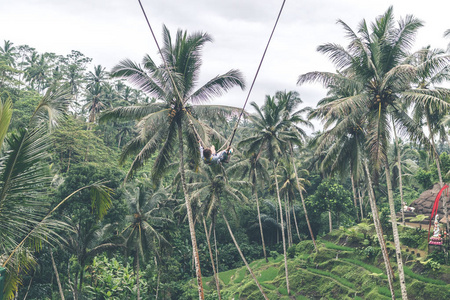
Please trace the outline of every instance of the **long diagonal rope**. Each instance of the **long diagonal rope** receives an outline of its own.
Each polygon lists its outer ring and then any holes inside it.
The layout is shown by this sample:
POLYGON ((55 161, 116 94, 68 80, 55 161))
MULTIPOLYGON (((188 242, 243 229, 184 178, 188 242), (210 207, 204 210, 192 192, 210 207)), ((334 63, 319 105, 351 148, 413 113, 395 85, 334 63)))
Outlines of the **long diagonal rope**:
MULTIPOLYGON (((144 8, 140 0, 138 0, 140 6, 143 13, 148 26, 151 32, 153 38, 163 62, 164 66, 165 69, 169 76, 173 86, 177 95, 181 102, 183 100, 176 85, 167 63, 165 58, 163 55, 157 39, 150 23, 144 8)), ((199 142, 203 148, 206 148, 206 146, 202 140, 190 118, 188 117, 189 124, 192 128, 199 142)))
POLYGON ((241 118, 243 114, 248 101, 254 85, 257 77, 258 75, 264 59, 268 48, 272 38, 282 12, 285 4, 286 0, 283 0, 283 2, 279 11, 276 21, 274 25, 271 33, 264 51, 258 67, 256 72, 251 86, 248 93, 243 107, 239 116, 229 142, 227 149, 230 149, 238 126, 241 118))
MULTIPOLYGON (((267 51, 276 28, 285 4, 286 0, 283 0, 282 4, 279 11, 278 15, 267 43, 259 64, 250 88, 243 106, 230 138, 229 139, 229 143, 227 149, 228 150, 230 149, 237 129, 252 91, 267 51)), ((171 80, 176 93, 180 100, 182 100, 181 96, 176 85, 171 73, 169 70, 167 63, 163 55, 160 47, 150 23, 140 0, 138 1, 154 40, 164 64, 164 66, 171 80)), ((188 117, 189 123, 192 127, 194 132, 197 136, 197 138, 204 148, 204 144, 198 133, 195 128, 190 118, 188 117)))

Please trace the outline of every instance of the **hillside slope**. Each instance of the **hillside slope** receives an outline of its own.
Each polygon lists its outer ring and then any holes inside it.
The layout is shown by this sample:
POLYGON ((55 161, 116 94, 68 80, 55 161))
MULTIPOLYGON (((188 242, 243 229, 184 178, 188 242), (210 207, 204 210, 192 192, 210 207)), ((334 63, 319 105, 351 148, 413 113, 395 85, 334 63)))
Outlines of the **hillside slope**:
MULTIPOLYGON (((289 253, 290 258, 288 263, 291 292, 291 297, 287 295, 284 273, 284 263, 281 255, 275 258, 271 258, 268 264, 263 260, 258 260, 251 263, 251 267, 265 291, 269 299, 391 299, 383 264, 376 241, 370 239, 370 233, 364 235, 354 229, 345 231, 335 231, 318 241, 319 252, 315 253, 311 241, 304 241, 290 248, 289 253)), ((425 258, 423 250, 403 245, 404 257, 406 262, 405 271, 409 299, 450 299, 450 266, 438 263, 436 259, 425 258)), ((222 299, 263 299, 259 291, 245 267, 219 273, 222 299)), ((207 277, 203 279, 207 299, 218 299, 213 277, 207 277)), ((391 257, 391 264, 395 271, 394 251, 392 244, 387 242, 391 257)), ((399 284, 395 281, 396 298, 401 298, 399 284)))

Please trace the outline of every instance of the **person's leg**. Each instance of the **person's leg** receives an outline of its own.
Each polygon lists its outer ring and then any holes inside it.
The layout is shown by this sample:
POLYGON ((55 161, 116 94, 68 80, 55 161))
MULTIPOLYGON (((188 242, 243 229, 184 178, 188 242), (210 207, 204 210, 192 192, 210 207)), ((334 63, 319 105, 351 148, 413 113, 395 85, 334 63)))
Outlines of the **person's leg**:
POLYGON ((228 156, 228 152, 225 150, 222 151, 218 153, 218 158, 219 158, 221 162, 227 162, 228 156))

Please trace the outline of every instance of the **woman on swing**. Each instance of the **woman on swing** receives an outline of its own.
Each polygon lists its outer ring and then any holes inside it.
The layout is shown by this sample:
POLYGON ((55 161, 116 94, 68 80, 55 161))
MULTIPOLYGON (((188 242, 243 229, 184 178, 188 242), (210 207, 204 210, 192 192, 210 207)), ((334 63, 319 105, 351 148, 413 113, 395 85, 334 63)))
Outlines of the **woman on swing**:
POLYGON ((203 148, 200 144, 200 151, 202 160, 207 164, 220 164, 221 162, 228 163, 229 161, 229 157, 233 151, 231 148, 216 153, 215 146, 213 145, 209 148, 203 148))

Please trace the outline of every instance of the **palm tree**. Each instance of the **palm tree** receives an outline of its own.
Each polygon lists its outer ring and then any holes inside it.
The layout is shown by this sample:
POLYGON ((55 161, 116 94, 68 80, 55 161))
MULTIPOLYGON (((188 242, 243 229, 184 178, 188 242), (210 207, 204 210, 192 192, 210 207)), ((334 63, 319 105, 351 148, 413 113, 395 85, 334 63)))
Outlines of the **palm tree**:
MULTIPOLYGON (((440 101, 430 101, 426 98, 420 101, 415 101, 413 105, 413 117, 415 121, 422 125, 427 125, 428 129, 428 139, 431 145, 431 152, 436 164, 437 168, 440 186, 444 185, 440 166, 439 155, 436 147, 434 138, 436 134, 440 134, 448 142, 448 137, 445 128, 442 124, 443 117, 449 113, 449 106, 448 101, 445 96, 450 93, 450 89, 436 87, 441 83, 450 79, 450 55, 439 49, 430 49, 430 47, 425 47, 412 55, 408 60, 417 67, 417 74, 414 80, 415 88, 411 93, 412 95, 408 95, 406 99, 417 97, 417 94, 427 96, 429 95, 431 90, 440 92, 441 95, 432 92, 431 96, 437 97, 443 99, 440 101), (444 106, 440 102, 444 102, 448 106, 444 106)), ((443 201, 444 212, 447 222, 447 232, 449 229, 449 225, 447 207, 447 197, 443 196, 443 201)))
MULTIPOLYGON (((225 170, 217 170, 219 167, 206 167, 199 170, 201 172, 189 172, 190 176, 194 178, 193 183, 187 184, 189 190, 192 190, 192 201, 197 201, 197 205, 200 209, 199 215, 203 217, 203 219, 211 217, 215 224, 215 218, 217 214, 221 213, 231 237, 243 261, 264 299, 268 299, 263 290, 256 277, 245 258, 235 238, 225 213, 227 211, 234 211, 232 199, 239 202, 248 200, 241 190, 248 185, 247 181, 229 180, 225 170), (232 201, 221 202, 224 197, 232 201)), ((220 291, 218 273, 214 272, 215 280, 218 291, 219 299, 220 297, 220 291)), ((211 251, 210 253, 213 266, 214 264, 211 251)), ((207 238, 209 233, 205 230, 207 238)), ((208 245, 210 250, 210 245, 208 245)), ((205 227, 206 230, 206 222, 205 227)))
POLYGON ((140 258, 144 260, 148 253, 152 250, 158 255, 158 246, 163 242, 168 244, 167 240, 159 233, 161 226, 172 221, 168 218, 171 214, 171 211, 163 206, 162 201, 167 201, 167 195, 164 190, 153 192, 141 181, 137 186, 129 187, 126 192, 130 215, 125 216, 128 224, 122 232, 127 248, 134 248, 135 253, 136 275, 137 299, 140 300, 139 272, 140 270, 140 258))
POLYGON ((388 197, 400 283, 403 299, 407 298, 405 279, 396 219, 387 153, 392 128, 389 119, 393 117, 397 128, 408 134, 411 140, 423 139, 423 133, 419 125, 410 118, 400 104, 402 100, 432 102, 442 108, 449 106, 439 98, 441 91, 431 91, 426 94, 412 93, 411 84, 416 74, 417 68, 409 64, 403 63, 412 44, 417 30, 423 25, 421 21, 412 16, 408 16, 400 21, 396 27, 394 21, 392 6, 383 14, 369 27, 364 19, 360 24, 356 33, 345 22, 339 21, 351 42, 347 48, 330 43, 318 47, 318 51, 328 55, 336 65, 338 69, 337 73, 312 72, 300 76, 297 83, 320 81, 327 86, 335 86, 339 83, 349 87, 357 87, 358 93, 349 97, 340 98, 333 101, 326 106, 328 116, 353 114, 367 120, 366 148, 375 174, 384 169, 388 188, 388 197))
POLYGON ((307 136, 306 133, 299 125, 306 126, 312 128, 313 126, 309 121, 302 118, 302 114, 310 111, 310 108, 308 107, 295 111, 298 105, 302 103, 298 93, 293 91, 289 92, 284 91, 280 91, 276 93, 275 97, 278 101, 279 106, 284 109, 283 116, 286 128, 294 133, 296 138, 288 140, 288 146, 296 181, 298 191, 299 191, 304 213, 310 235, 316 251, 318 251, 313 232, 310 223, 303 195, 304 187, 300 184, 300 180, 298 175, 293 145, 300 146, 305 141, 307 136))
POLYGON ((199 295, 200 299, 204 299, 193 217, 185 179, 185 140, 187 144, 187 153, 197 166, 200 160, 198 133, 206 139, 205 129, 197 118, 202 117, 216 119, 219 113, 222 117, 227 112, 233 111, 233 108, 203 105, 197 105, 206 102, 235 86, 245 87, 241 73, 236 70, 232 70, 222 75, 218 75, 196 90, 195 88, 199 75, 201 63, 201 50, 206 43, 211 41, 211 37, 206 33, 195 33, 189 35, 179 29, 174 42, 169 31, 164 25, 163 30, 164 45, 161 51, 164 62, 158 66, 148 54, 144 57, 142 66, 126 59, 113 68, 112 72, 113 76, 127 79, 141 90, 157 98, 156 102, 143 105, 116 108, 104 114, 102 119, 131 119, 140 120, 138 124, 139 135, 128 143, 123 149, 122 162, 127 156, 136 155, 127 175, 127 179, 148 160, 147 159, 159 149, 152 171, 153 180, 158 181, 164 174, 173 157, 177 136, 178 138, 178 151, 180 174, 187 212, 192 245, 193 249, 199 295))
POLYGON ((16 67, 16 59, 19 55, 18 50, 11 41, 7 40, 4 41, 4 46, 0 48, 0 59, 4 61, 8 66, 12 67, 16 67))
POLYGON ((46 80, 48 79, 49 75, 50 66, 46 55, 44 54, 39 54, 33 50, 31 57, 27 57, 27 66, 25 69, 25 77, 29 82, 32 88, 37 88, 38 92, 43 91, 46 87, 46 80))
POLYGON ((289 286, 287 262, 286 247, 286 243, 284 231, 284 222, 283 213, 279 190, 277 169, 278 163, 277 161, 281 155, 283 147, 286 148, 288 141, 294 141, 298 138, 295 133, 287 129, 290 123, 284 119, 285 108, 278 104, 275 98, 267 95, 264 104, 261 108, 253 101, 251 104, 257 113, 250 116, 253 126, 251 129, 254 135, 244 139, 239 143, 239 147, 247 145, 250 153, 264 153, 267 159, 272 162, 273 170, 273 176, 276 186, 276 190, 281 222, 285 267, 287 289, 289 294, 289 286))
POLYGON ((125 247, 125 245, 116 241, 117 236, 115 235, 116 229, 113 224, 101 224, 101 222, 85 224, 74 224, 68 217, 67 222, 70 226, 70 234, 67 238, 66 243, 67 250, 76 257, 76 263, 80 267, 76 268, 74 281, 72 284, 73 295, 75 300, 79 299, 83 287, 85 267, 93 257, 103 252, 110 250, 116 250, 121 247, 125 247))
POLYGON ((63 88, 53 87, 47 91, 34 112, 27 127, 7 136, 12 113, 12 102, 10 98, 2 99, 0 106, 0 159, 2 163, 0 167, 0 240, 1 245, 0 262, 2 266, 7 268, 7 275, 5 289, 5 298, 10 299, 17 288, 21 278, 20 270, 25 270, 33 266, 33 259, 28 249, 24 245, 25 241, 36 241, 32 244, 39 249, 40 241, 45 240, 55 241, 56 237, 54 230, 61 227, 62 223, 44 217, 48 210, 47 189, 50 184, 49 168, 46 160, 51 143, 49 134, 53 126, 57 125, 64 115, 71 95, 63 88))
POLYGON ((260 203, 258 194, 258 190, 260 182, 267 182, 270 176, 267 171, 269 163, 268 160, 255 153, 244 153, 248 158, 240 161, 234 164, 227 169, 229 174, 241 174, 241 178, 248 176, 249 181, 252 186, 252 194, 254 197, 256 203, 259 229, 263 251, 264 257, 267 263, 268 261, 267 255, 266 251, 263 227, 260 209, 260 203))

